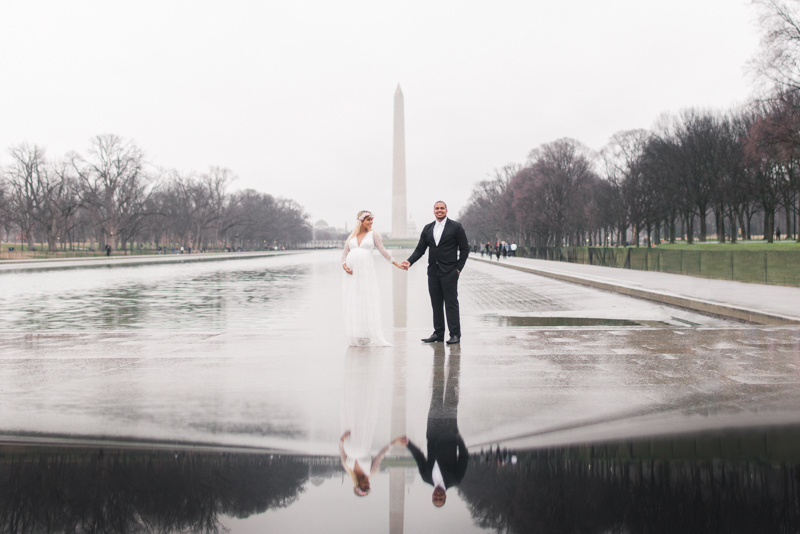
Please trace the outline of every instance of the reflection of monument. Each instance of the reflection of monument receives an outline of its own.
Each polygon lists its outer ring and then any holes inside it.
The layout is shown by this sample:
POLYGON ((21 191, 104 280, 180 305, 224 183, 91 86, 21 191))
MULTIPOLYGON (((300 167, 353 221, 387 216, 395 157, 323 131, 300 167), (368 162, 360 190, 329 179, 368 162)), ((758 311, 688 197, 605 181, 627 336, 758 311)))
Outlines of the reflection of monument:
POLYGON ((392 189, 392 238, 407 238, 407 213, 406 190, 405 146, 404 123, 404 99, 399 83, 394 96, 393 156, 392 189))
MULTIPOLYGON (((392 269, 393 320, 394 332, 393 341, 395 346, 394 357, 391 426, 391 437, 406 435, 406 379, 405 370, 406 360, 405 329, 407 325, 407 272, 392 269)), ((391 467, 390 472, 390 534, 402 534, 404 530, 404 523, 406 476, 405 467, 391 467)), ((392 456, 398 456, 406 454, 405 448, 398 444, 392 450, 392 456)))

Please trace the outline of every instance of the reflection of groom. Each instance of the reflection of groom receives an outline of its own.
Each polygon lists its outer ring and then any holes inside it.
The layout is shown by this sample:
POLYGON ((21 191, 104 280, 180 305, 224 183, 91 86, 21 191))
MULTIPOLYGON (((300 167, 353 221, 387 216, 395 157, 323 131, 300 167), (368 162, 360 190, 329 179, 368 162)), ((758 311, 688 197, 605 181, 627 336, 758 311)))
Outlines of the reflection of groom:
POLYGON ((434 351, 433 389, 427 424, 427 459, 420 449, 413 443, 408 441, 407 446, 417 463, 421 477, 425 482, 434 486, 432 499, 435 506, 440 507, 445 503, 447 489, 460 483, 464 477, 468 462, 468 453, 464 442, 458 431, 457 420, 458 397, 459 391, 460 355, 458 349, 451 350, 447 373, 445 375, 445 351, 443 345, 436 345, 434 351))
POLYGON ((443 308, 446 308, 447 326, 451 336, 447 344, 459 343, 461 335, 457 286, 460 273, 463 269, 469 254, 469 246, 466 234, 462 225, 456 221, 447 218, 447 205, 442 201, 437 201, 434 206, 435 221, 425 226, 421 233, 419 243, 409 258, 400 265, 406 270, 423 256, 426 248, 430 249, 428 256, 428 284, 433 313, 434 331, 431 337, 421 340, 425 342, 444 342, 445 324, 445 316, 443 308))

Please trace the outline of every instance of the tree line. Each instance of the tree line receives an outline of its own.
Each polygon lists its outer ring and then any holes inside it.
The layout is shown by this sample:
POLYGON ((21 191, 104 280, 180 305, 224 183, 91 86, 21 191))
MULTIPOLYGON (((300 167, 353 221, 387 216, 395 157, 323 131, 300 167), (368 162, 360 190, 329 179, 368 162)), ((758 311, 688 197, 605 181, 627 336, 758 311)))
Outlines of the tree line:
POLYGON ((309 215, 295 201, 252 190, 228 191, 236 176, 228 168, 214 167, 203 173, 158 170, 149 165, 140 147, 115 135, 100 135, 93 138, 85 154, 71 153, 62 158, 49 158, 42 147, 25 143, 12 147, 8 152, 11 161, 0 169, 0 228, 6 241, 26 243, 31 250, 37 243, 46 243, 50 251, 74 247, 93 246, 124 249, 145 243, 154 247, 170 245, 206 249, 239 248, 253 250, 276 246, 290 248, 311 238, 309 215))
POLYGON ((760 84, 760 93, 748 103, 724 111, 695 108, 661 116, 651 130, 628 130, 615 133, 601 150, 593 151, 575 139, 565 138, 546 143, 531 151, 525 164, 510 164, 476 185, 460 217, 478 241, 512 239, 529 247, 576 245, 620 245, 683 240, 704 242, 712 231, 720 242, 751 239, 757 230, 770 243, 783 225, 783 235, 793 235, 800 241, 796 220, 800 211, 800 12, 798 0, 756 0, 762 32, 761 50, 750 66, 760 84))

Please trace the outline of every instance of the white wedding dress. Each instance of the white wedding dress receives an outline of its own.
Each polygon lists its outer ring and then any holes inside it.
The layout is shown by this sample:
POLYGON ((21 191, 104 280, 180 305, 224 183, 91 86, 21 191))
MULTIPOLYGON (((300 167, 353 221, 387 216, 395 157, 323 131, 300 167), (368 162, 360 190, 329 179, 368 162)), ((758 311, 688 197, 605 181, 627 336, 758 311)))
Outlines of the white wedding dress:
POLYGON ((353 237, 344 247, 342 262, 353 271, 352 275, 344 272, 343 295, 345 330, 350 346, 390 346, 383 335, 381 324, 380 303, 380 294, 372 254, 375 247, 390 262, 394 262, 394 258, 384 248, 379 234, 369 231, 363 238, 359 246, 357 237, 353 237))

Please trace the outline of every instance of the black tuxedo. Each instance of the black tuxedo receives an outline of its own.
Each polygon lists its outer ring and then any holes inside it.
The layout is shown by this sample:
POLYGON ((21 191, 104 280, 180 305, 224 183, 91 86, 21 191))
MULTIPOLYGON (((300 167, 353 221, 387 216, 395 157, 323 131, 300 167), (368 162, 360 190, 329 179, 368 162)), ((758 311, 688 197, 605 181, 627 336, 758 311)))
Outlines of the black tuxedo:
POLYGON ((461 224, 448 218, 438 246, 435 241, 433 231, 436 221, 430 223, 423 228, 418 245, 407 261, 413 265, 425 252, 426 248, 430 249, 428 257, 428 275, 434 274, 437 270, 447 274, 454 269, 462 272, 469 253, 469 246, 466 234, 461 224))
POLYGON ((432 475, 434 464, 438 462, 440 472, 445 483, 445 490, 460 483, 465 476, 469 459, 468 452, 464 442, 458 431, 457 418, 460 366, 460 355, 455 351, 451 351, 448 371, 445 375, 445 355, 443 346, 439 345, 434 348, 434 366, 431 404, 429 410, 426 435, 427 441, 427 459, 420 449, 412 442, 408 442, 408 448, 417 463, 421 477, 426 483, 434 485, 432 475))
POLYGON ((432 474, 434 465, 437 461, 446 489, 459 484, 464 478, 467 468, 469 459, 467 450, 463 440, 455 428, 456 433, 451 436, 428 436, 427 453, 427 460, 420 449, 410 441, 408 447, 416 461, 421 478, 427 483, 433 485, 432 474))
POLYGON ((443 308, 446 308, 448 328, 451 336, 461 336, 457 286, 459 276, 465 265, 469 252, 469 245, 463 225, 448 218, 437 246, 433 231, 436 223, 432 222, 423 228, 418 245, 407 261, 413 265, 429 248, 427 269, 429 290, 433 311, 434 335, 443 338, 445 331, 445 317, 443 308))

